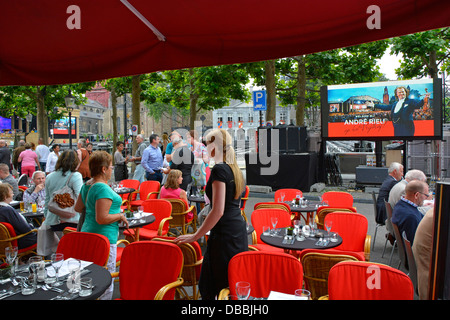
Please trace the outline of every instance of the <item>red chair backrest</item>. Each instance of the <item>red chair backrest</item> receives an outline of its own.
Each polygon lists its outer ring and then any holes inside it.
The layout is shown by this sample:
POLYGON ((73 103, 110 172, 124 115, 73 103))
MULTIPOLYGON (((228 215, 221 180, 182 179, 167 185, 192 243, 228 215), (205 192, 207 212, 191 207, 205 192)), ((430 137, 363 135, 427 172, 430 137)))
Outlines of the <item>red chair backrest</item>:
POLYGON ((302 198, 303 194, 302 191, 298 189, 288 188, 284 189, 279 189, 275 191, 274 197, 274 201, 278 201, 278 199, 281 199, 281 192, 284 192, 285 194, 284 201, 291 201, 296 198, 297 193, 300 192, 302 198))
POLYGON ((353 207, 353 197, 350 193, 346 192, 336 191, 327 191, 329 192, 325 192, 322 196, 322 200, 324 201, 328 201, 328 206, 333 207, 346 208, 353 207))
MULTIPOLYGON (((246 186, 244 192, 242 194, 241 198, 243 198, 247 198, 248 200, 249 192, 249 188, 250 187, 246 186)), ((242 199, 241 202, 240 208, 241 210, 245 209, 245 207, 247 200, 244 200, 242 199)))
MULTIPOLYGON (((12 238, 16 237, 16 233, 13 227, 10 223, 4 222, 0 222, 5 228, 6 229, 5 231, 2 227, 0 234, 0 239, 3 239, 12 238)), ((9 242, 4 242, 0 243, 0 247, 3 247, 3 249, 6 247, 12 246, 18 246, 17 239, 9 242)))
MULTIPOLYGON (((167 218, 171 216, 172 209, 172 205, 169 201, 162 199, 151 199, 143 201, 142 205, 144 208, 144 212, 153 213, 155 220, 153 223, 143 226, 143 228, 151 230, 158 230, 160 224, 163 218, 167 218)), ((167 231, 169 228, 169 220, 164 225, 163 230, 167 231)))
POLYGON ((408 276, 401 271, 386 265, 367 262, 345 261, 335 265, 330 269, 328 281, 328 291, 330 300, 412 300, 414 297, 414 290, 412 282, 408 276))
MULTIPOLYGON (((146 200, 149 193, 152 192, 159 192, 160 190, 160 185, 159 181, 143 181, 139 186, 139 191, 140 199, 142 200, 146 200)), ((151 195, 149 199, 156 199, 158 198, 158 194, 156 193, 151 195)))
MULTIPOLYGON (((124 186, 122 187, 131 188, 138 190, 140 185, 140 181, 138 180, 130 179, 126 179, 119 182, 124 186)), ((128 199, 129 193, 125 194, 122 194, 121 196, 123 200, 124 200, 128 199)), ((137 194, 133 194, 131 200, 136 200, 137 194)))
MULTIPOLYGON (((153 300, 158 291, 164 286, 176 280, 180 276, 183 264, 183 255, 181 249, 175 244, 167 242, 153 241, 139 241, 132 243, 124 248, 121 261, 119 277, 121 299, 130 300, 153 300)), ((164 297, 164 300, 174 300, 175 289, 171 289, 164 297)))
POLYGON ((257 209, 252 212, 251 218, 251 222, 258 236, 259 241, 261 233, 262 234, 264 226, 268 226, 272 229, 271 217, 278 217, 278 222, 275 228, 282 228, 290 226, 291 224, 290 214, 282 209, 257 209))
POLYGON ((229 288, 232 295, 236 295, 235 286, 236 282, 243 281, 249 282, 251 289, 250 296, 255 297, 268 297, 271 291, 275 291, 290 294, 294 294, 296 289, 301 289, 303 284, 303 269, 300 261, 291 255, 284 253, 260 251, 248 251, 237 254, 230 260, 228 268, 229 288))
POLYGON ((331 231, 336 232, 341 236, 343 240, 342 244, 335 248, 339 250, 353 251, 357 251, 359 252, 364 251, 364 244, 368 229, 368 222, 367 218, 363 215, 358 213, 348 212, 332 212, 327 214, 324 220, 324 224, 325 223, 330 220, 332 221, 331 231))
POLYGON ((83 232, 71 232, 62 236, 58 245, 56 252, 64 254, 64 259, 73 258, 92 262, 100 266, 105 266, 109 258, 110 244, 108 238, 102 234, 83 232))

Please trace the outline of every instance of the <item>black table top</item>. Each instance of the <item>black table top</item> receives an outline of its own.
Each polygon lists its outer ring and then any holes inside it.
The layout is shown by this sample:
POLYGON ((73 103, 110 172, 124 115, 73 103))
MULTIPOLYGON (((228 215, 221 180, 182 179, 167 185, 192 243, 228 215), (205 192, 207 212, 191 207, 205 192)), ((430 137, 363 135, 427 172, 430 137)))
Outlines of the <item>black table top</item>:
POLYGON ((113 189, 116 193, 120 195, 123 194, 131 193, 135 191, 137 189, 132 188, 128 188, 124 187, 123 188, 113 189))
MULTIPOLYGON (((270 245, 288 250, 293 250, 316 249, 328 249, 333 248, 338 246, 342 243, 342 239, 339 235, 337 236, 338 240, 337 242, 333 242, 329 241, 326 246, 317 245, 318 240, 319 242, 320 237, 306 237, 304 241, 299 241, 295 240, 293 244, 283 243, 285 232, 285 227, 280 229, 276 229, 279 235, 277 236, 266 235, 262 234, 260 237, 263 242, 270 245)), ((328 235, 326 231, 321 230, 320 233, 325 236, 328 235)))
POLYGON ((205 199, 203 195, 201 196, 196 196, 190 195, 188 198, 188 199, 190 202, 194 202, 205 203, 205 199))
POLYGON ((19 209, 18 211, 20 214, 26 218, 39 218, 44 217, 44 211, 43 209, 41 210, 36 211, 38 212, 27 211, 21 212, 19 209))
POLYGON ((317 211, 320 201, 308 201, 308 203, 306 207, 302 207, 301 205, 293 205, 292 202, 288 201, 287 204, 289 204, 291 212, 313 212, 317 211))
MULTIPOLYGON (((112 278, 110 272, 103 267, 99 266, 95 264, 91 264, 85 268, 85 269, 90 271, 85 274, 81 274, 82 277, 88 277, 93 279, 93 283, 94 287, 91 295, 86 297, 82 297, 78 296, 72 300, 93 300, 99 298, 111 284, 112 278)), ((5 300, 49 300, 61 294, 50 290, 46 291, 38 288, 33 294, 29 295, 22 295, 19 291, 19 293, 9 297, 3 299, 5 300)), ((13 285, 9 282, 0 286, 0 290, 5 289, 9 289, 13 285)), ((59 288, 68 291, 67 285, 64 282, 59 288)), ((24 274, 20 273, 17 273, 19 276, 24 274)), ((15 288, 20 288, 20 286, 16 286, 15 288)), ((38 283, 39 285, 44 283, 38 283)))
MULTIPOLYGON (((155 215, 148 215, 140 218, 127 218, 129 224, 129 228, 131 229, 135 228, 139 228, 152 223, 157 219, 153 216, 155 215)), ((125 227, 121 224, 119 224, 119 228, 121 229, 125 229, 125 227)))

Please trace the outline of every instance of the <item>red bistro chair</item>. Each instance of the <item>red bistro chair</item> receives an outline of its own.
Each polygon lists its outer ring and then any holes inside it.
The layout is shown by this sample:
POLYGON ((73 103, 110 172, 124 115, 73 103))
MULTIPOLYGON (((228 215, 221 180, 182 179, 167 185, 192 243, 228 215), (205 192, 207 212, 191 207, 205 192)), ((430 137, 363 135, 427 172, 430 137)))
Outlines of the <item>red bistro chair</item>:
MULTIPOLYGON (((28 232, 24 234, 17 235, 12 225, 8 223, 4 222, 0 222, 0 259, 6 261, 5 251, 5 247, 18 246, 18 242, 17 240, 33 232, 37 233, 37 229, 33 229, 28 232)), ((36 243, 32 245, 18 250, 18 258, 32 253, 37 254, 36 249, 38 244, 36 243)))
POLYGON ((142 240, 150 240, 156 237, 166 236, 169 230, 169 222, 172 218, 171 216, 172 210, 172 206, 170 202, 164 199, 152 199, 143 201, 142 205, 144 208, 144 212, 154 213, 155 220, 153 223, 146 225, 141 228, 129 229, 124 230, 123 233, 128 241, 132 242, 142 240))
POLYGON ((250 295, 253 297, 268 297, 271 291, 275 291, 293 295, 296 289, 301 289, 303 285, 303 269, 300 261, 291 255, 283 253, 256 251, 247 251, 235 255, 229 262, 228 270, 229 288, 223 288, 219 296, 219 300, 225 298, 228 294, 236 295, 235 286, 237 282, 242 281, 249 282, 251 287, 250 295))
POLYGON ((281 199, 281 194, 283 191, 285 195, 284 200, 285 201, 291 201, 296 198, 297 193, 300 193, 301 198, 303 195, 302 191, 298 189, 288 188, 284 188, 286 189, 279 189, 275 191, 274 197, 274 201, 278 202, 278 199, 281 199))
POLYGON ((64 259, 73 258, 92 262, 100 266, 106 266, 108 261, 110 249, 110 244, 108 238, 102 234, 83 232, 69 232, 62 236, 58 245, 56 252, 64 254, 64 259))
POLYGON ((338 191, 329 191, 322 194, 322 201, 327 201, 329 207, 342 208, 349 208, 353 207, 353 197, 350 193, 346 192, 338 191))
POLYGON ((131 208, 135 208, 142 205, 145 200, 154 199, 158 199, 158 197, 160 189, 160 185, 159 181, 144 181, 139 185, 139 189, 132 193, 134 194, 131 196, 136 198, 135 194, 139 194, 139 199, 131 199, 130 204, 131 208))
MULTIPOLYGON (((325 218, 325 224, 328 220, 332 222, 331 232, 337 232, 342 238, 344 242, 332 250, 336 250, 356 252, 364 257, 367 262, 370 258, 370 248, 371 236, 367 234, 368 228, 368 220, 364 215, 352 212, 331 212, 325 218)), ((324 253, 330 249, 324 249, 324 253)))
POLYGON ((120 267, 120 271, 112 274, 113 277, 118 277, 120 284, 120 299, 127 300, 173 300, 175 295, 176 288, 184 284, 181 275, 183 264, 183 254, 180 248, 176 244, 159 241, 139 241, 132 243, 124 248, 120 267))
POLYGON ((399 270, 383 264, 351 261, 345 261, 337 264, 332 267, 329 273, 328 282, 328 300, 413 300, 414 296, 414 288, 411 280, 406 274, 399 270))
POLYGON ((268 226, 272 229, 271 217, 278 217, 278 222, 275 228, 282 228, 290 226, 291 222, 290 213, 282 209, 266 208, 254 210, 251 216, 251 223, 254 228, 254 233, 252 236, 253 240, 253 244, 248 246, 252 249, 262 251, 284 252, 284 249, 275 247, 267 244, 263 243, 260 237, 263 231, 263 226, 268 226))

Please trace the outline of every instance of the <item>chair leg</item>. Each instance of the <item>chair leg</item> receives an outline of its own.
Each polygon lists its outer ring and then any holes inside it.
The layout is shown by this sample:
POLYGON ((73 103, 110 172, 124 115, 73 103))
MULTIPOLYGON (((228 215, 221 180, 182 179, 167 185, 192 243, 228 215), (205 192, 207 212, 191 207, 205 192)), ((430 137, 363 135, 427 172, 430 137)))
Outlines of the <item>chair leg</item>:
POLYGON ((372 249, 370 250, 374 251, 375 242, 378 228, 380 225, 377 224, 375 229, 372 245, 372 249))
POLYGON ((390 257, 389 264, 390 266, 391 264, 393 255, 395 247, 396 247, 396 239, 394 242, 394 246, 393 244, 390 257))

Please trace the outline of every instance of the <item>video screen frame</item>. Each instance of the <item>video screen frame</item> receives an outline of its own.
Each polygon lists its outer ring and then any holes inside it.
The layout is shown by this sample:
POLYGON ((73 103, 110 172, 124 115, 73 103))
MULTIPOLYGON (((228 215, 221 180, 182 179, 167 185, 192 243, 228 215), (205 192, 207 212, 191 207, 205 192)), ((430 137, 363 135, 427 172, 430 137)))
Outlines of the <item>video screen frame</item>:
POLYGON ((326 86, 321 86, 321 102, 322 138, 328 140, 425 140, 442 139, 442 79, 430 79, 390 81, 326 86), (402 103, 397 103, 400 96, 402 103))

